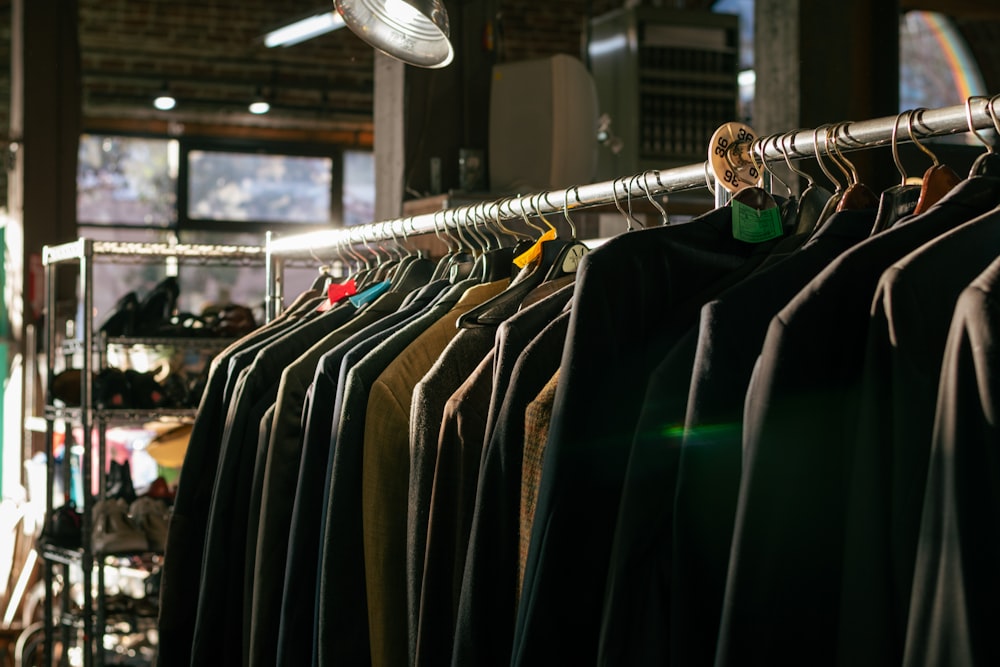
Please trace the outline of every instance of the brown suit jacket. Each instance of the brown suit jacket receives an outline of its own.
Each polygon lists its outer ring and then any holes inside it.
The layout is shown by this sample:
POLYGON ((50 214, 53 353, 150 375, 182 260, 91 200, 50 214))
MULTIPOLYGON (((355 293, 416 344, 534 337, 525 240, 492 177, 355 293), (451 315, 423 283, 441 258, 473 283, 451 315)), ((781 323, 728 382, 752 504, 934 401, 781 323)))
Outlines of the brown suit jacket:
POLYGON ((409 664, 406 586, 406 527, 409 475, 409 425, 410 405, 414 388, 457 332, 457 320, 461 315, 499 293, 509 284, 508 280, 470 287, 452 309, 423 333, 398 356, 375 381, 370 392, 366 418, 362 487, 364 549, 372 663, 373 667, 392 667, 409 664))

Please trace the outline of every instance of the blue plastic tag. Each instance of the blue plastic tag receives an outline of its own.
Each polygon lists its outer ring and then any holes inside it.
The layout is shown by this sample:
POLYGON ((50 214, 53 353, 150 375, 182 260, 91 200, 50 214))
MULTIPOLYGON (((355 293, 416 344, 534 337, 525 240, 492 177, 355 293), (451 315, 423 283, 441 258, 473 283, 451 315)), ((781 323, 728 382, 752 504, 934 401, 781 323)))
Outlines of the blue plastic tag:
POLYGON ((349 297, 349 300, 355 307, 360 308, 370 303, 387 291, 391 285, 391 281, 387 280, 379 283, 353 296, 349 297))

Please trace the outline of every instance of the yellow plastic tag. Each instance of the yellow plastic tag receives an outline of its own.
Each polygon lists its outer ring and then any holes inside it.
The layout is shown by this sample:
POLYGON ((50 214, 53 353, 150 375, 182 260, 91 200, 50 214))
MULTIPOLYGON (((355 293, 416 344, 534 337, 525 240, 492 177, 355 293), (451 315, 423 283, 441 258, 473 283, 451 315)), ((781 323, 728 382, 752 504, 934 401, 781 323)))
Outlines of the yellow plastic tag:
POLYGON ((541 236, 529 249, 513 260, 514 264, 519 268, 523 269, 529 264, 535 261, 540 256, 541 250, 541 246, 544 241, 555 240, 557 235, 555 229, 550 229, 541 236))

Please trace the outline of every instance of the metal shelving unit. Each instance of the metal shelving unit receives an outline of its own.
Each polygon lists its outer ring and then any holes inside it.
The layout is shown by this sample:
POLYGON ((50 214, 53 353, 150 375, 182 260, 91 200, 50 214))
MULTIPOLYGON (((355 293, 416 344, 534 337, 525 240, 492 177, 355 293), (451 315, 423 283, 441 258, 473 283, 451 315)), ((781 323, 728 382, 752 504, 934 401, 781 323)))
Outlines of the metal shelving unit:
POLYGON ((109 346, 170 346, 219 352, 231 339, 180 336, 174 337, 106 337, 95 332, 93 295, 95 286, 92 272, 96 260, 118 263, 143 263, 162 262, 166 265, 263 265, 265 248, 258 246, 196 245, 105 242, 82 238, 72 242, 43 248, 42 260, 45 271, 46 317, 45 348, 50 358, 47 367, 45 426, 47 444, 46 505, 51 516, 56 475, 62 475, 65 490, 71 487, 73 451, 78 451, 81 494, 82 546, 76 550, 44 545, 41 551, 45 589, 44 626, 49 629, 44 638, 44 664, 52 664, 56 632, 63 648, 61 664, 69 664, 71 651, 76 661, 86 667, 106 665, 105 637, 121 633, 115 625, 109 625, 104 602, 106 557, 96 558, 90 547, 91 516, 94 505, 92 467, 96 462, 98 498, 102 498, 105 490, 106 430, 112 426, 138 425, 155 420, 183 422, 193 420, 197 408, 153 409, 97 409, 94 399, 94 373, 107 365, 109 346), (75 263, 79 304, 82 308, 81 325, 73 338, 57 345, 57 266, 75 263), (80 406, 65 407, 56 404, 52 392, 55 354, 79 362, 72 366, 80 369, 80 406), (66 436, 62 463, 58 470, 52 456, 58 424, 62 426, 66 436), (70 587, 78 579, 80 583, 80 608, 74 608, 70 587), (82 443, 74 443, 74 426, 82 433, 82 443), (58 617, 55 606, 57 592, 59 600, 58 617))

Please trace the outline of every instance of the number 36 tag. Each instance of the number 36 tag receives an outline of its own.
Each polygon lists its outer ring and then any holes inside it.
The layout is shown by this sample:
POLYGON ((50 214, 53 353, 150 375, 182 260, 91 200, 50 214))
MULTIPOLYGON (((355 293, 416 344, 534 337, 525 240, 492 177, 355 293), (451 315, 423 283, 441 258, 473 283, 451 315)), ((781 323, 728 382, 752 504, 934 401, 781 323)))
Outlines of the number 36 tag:
POLYGON ((722 126, 713 134, 708 151, 708 159, 711 170, 717 181, 730 192, 736 193, 745 188, 758 185, 761 176, 757 167, 750 158, 750 147, 757 134, 747 125, 736 122, 730 122, 722 126))

